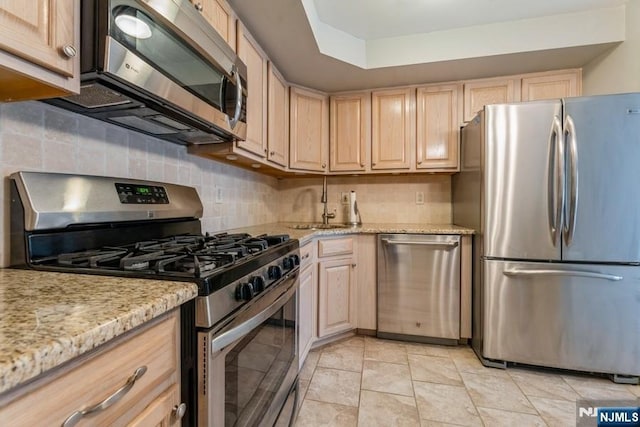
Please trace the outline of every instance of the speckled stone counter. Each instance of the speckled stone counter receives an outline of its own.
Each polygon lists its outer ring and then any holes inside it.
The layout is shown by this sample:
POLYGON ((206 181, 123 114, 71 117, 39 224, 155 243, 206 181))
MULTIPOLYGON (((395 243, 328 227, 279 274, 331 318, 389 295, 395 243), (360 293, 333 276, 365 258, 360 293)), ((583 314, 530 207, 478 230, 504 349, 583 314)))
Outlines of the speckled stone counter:
POLYGON ((0 394, 92 349, 194 298, 197 294, 197 286, 191 283, 33 271, 29 270, 0 269, 0 394))
POLYGON ((295 227, 300 226, 312 226, 313 224, 283 222, 235 229, 228 232, 245 232, 253 235, 264 234, 288 234, 293 238, 300 240, 300 245, 304 245, 313 238, 327 236, 353 234, 407 233, 414 234, 454 234, 467 235, 474 234, 475 230, 450 224, 413 224, 391 223, 366 223, 360 226, 354 227, 323 229, 300 229, 295 227))

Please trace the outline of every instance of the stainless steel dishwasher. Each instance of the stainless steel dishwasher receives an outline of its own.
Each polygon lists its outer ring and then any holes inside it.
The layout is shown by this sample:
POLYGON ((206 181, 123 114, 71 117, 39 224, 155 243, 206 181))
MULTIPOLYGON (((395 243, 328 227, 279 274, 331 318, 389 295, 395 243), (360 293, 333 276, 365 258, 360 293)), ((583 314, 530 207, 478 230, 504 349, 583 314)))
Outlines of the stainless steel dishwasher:
POLYGON ((378 302, 378 319, 377 336, 382 338, 401 339, 415 341, 455 344, 460 336, 460 235, 393 234, 380 234, 378 238, 378 250, 377 254, 378 276, 377 290, 378 302))

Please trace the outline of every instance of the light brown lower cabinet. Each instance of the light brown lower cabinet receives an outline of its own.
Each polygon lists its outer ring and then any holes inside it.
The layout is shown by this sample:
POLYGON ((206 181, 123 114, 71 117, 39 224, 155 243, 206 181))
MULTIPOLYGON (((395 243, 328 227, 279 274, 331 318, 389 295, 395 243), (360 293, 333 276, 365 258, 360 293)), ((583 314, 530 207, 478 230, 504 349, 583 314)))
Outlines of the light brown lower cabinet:
POLYGON ((298 298, 299 304, 298 308, 299 312, 298 326, 299 330, 299 366, 302 367, 310 349, 317 336, 317 266, 315 258, 315 240, 304 245, 300 249, 300 281, 298 298))
POLYGON ((32 383, 11 392, 0 400, 0 420, 11 420, 10 426, 36 426, 40 425, 61 426, 75 413, 79 422, 69 425, 88 426, 119 426, 123 425, 146 426, 180 426, 180 367, 179 310, 174 310, 169 314, 107 344, 101 349, 55 370, 32 383), (112 398, 112 404, 84 416, 80 413, 98 405, 117 394, 119 399, 112 398))
POLYGON ((339 333, 356 329, 357 315, 356 269, 357 265, 355 261, 356 248, 355 235, 343 237, 322 239, 318 241, 318 268, 319 272, 318 289, 318 338, 322 338, 339 333))

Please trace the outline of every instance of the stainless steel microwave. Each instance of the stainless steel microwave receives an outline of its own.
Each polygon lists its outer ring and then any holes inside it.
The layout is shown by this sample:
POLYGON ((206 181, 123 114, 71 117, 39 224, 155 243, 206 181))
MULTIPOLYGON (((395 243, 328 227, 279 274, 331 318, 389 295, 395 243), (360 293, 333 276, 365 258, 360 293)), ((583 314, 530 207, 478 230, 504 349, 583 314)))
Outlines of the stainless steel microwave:
POLYGON ((188 0, 83 0, 81 4, 81 94, 47 101, 52 104, 111 123, 184 145, 223 142, 246 139, 246 101, 247 97, 246 66, 188 0))

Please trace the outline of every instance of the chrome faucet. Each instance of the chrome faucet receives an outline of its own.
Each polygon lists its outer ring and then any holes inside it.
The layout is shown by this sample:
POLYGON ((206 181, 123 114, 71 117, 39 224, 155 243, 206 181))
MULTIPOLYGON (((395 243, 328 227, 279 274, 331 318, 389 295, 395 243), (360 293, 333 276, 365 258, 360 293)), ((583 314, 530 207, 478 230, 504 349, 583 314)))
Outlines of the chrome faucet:
POLYGON ((327 201, 327 178, 325 175, 323 178, 323 185, 321 199, 321 204, 322 202, 324 206, 323 209, 323 215, 322 213, 323 224, 328 224, 329 220, 335 218, 336 214, 334 213, 330 213, 328 212, 327 201))

